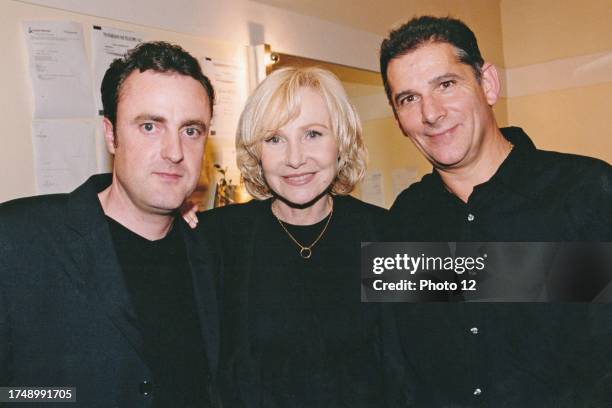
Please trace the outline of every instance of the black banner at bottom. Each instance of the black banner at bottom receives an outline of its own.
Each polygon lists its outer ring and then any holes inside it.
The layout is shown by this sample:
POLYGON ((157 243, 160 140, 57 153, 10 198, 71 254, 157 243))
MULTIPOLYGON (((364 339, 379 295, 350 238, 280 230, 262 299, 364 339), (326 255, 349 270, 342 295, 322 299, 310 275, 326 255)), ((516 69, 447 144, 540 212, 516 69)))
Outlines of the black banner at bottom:
POLYGON ((363 302, 610 302, 612 298, 612 243, 607 242, 388 242, 361 243, 361 294, 363 302))

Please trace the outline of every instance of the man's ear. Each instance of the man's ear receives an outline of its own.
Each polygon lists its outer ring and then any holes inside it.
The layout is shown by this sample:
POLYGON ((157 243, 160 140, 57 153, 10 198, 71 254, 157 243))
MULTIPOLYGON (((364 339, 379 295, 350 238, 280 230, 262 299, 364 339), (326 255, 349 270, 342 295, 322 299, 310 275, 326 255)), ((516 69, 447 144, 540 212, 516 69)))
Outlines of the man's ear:
POLYGON ((486 62, 483 66, 481 70, 481 85, 483 89, 484 94, 489 105, 492 106, 495 104, 499 97, 501 86, 498 74, 496 67, 492 64, 486 62))
POLYGON ((102 120, 104 135, 105 143, 108 151, 111 155, 115 155, 115 150, 117 146, 117 142, 115 136, 114 127, 110 121, 107 117, 103 117, 103 122, 102 120))

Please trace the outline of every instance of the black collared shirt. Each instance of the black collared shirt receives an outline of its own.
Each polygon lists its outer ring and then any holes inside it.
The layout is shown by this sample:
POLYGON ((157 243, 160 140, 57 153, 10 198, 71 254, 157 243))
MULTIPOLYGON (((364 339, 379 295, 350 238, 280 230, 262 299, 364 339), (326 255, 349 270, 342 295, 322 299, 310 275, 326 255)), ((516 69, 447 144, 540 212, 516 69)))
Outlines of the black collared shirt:
POLYGON ((503 128, 502 133, 515 147, 490 180, 475 187, 466 204, 446 189, 437 171, 432 172, 400 194, 391 209, 391 233, 388 240, 400 241, 612 241, 612 167, 605 162, 588 157, 538 150, 526 134, 519 127, 503 128))
MULTIPOLYGON (((398 337, 390 332, 387 339, 399 338, 398 348, 389 347, 387 365, 395 368, 399 382, 400 406, 433 407, 547 407, 608 406, 612 401, 612 309, 609 304, 499 303, 440 303, 416 304, 393 304, 393 318, 387 326, 397 330, 398 337)), ((437 172, 431 173, 402 193, 392 207, 389 240, 402 241, 612 241, 612 170, 608 164, 592 158, 537 150, 524 132, 518 128, 502 129, 503 135, 516 146, 491 179, 475 188, 466 204, 446 190, 437 172)))

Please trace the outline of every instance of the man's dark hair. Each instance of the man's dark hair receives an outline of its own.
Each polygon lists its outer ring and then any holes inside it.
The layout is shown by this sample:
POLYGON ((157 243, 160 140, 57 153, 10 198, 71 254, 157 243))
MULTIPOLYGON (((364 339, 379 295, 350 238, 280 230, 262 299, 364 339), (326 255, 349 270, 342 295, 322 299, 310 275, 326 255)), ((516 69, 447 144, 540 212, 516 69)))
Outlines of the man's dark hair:
POLYGON ((392 59, 401 57, 416 49, 422 45, 431 42, 438 42, 447 43, 455 47, 459 61, 472 67, 477 79, 481 79, 481 69, 484 63, 474 34, 466 24, 457 19, 446 17, 420 16, 412 19, 397 29, 390 32, 389 36, 382 42, 380 50, 380 70, 387 95, 391 103, 391 91, 388 83, 387 70, 389 64, 392 59))
POLYGON ((124 57, 114 60, 106 72, 102 81, 101 90, 104 115, 115 128, 117 115, 117 108, 121 87, 128 76, 135 70, 142 72, 149 70, 164 73, 175 73, 191 77, 199 82, 204 88, 209 99, 210 111, 212 116, 215 96, 214 90, 209 79, 203 74, 200 65, 197 60, 180 46, 164 42, 146 42, 138 45, 126 53, 124 57))

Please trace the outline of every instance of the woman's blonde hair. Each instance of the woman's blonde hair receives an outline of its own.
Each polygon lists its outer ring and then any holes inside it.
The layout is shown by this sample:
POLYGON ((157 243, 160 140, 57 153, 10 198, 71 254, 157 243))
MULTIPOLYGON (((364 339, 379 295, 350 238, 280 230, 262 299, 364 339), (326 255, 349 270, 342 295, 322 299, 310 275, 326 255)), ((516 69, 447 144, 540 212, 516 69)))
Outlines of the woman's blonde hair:
POLYGON ((345 91, 337 77, 329 71, 315 67, 288 67, 276 70, 261 83, 250 96, 242 113, 239 121, 236 138, 237 165, 241 172, 247 189, 252 196, 258 199, 265 199, 272 195, 263 175, 261 160, 261 142, 271 134, 299 116, 301 104, 298 92, 301 88, 307 87, 319 92, 325 102, 330 118, 331 130, 337 141, 339 151, 338 172, 332 186, 332 192, 341 195, 349 194, 356 184, 363 178, 366 166, 367 152, 363 142, 361 124, 355 109, 349 101, 345 91))

